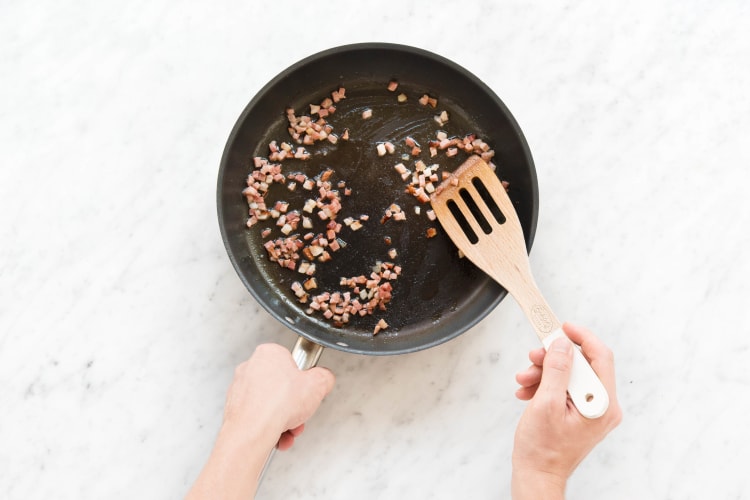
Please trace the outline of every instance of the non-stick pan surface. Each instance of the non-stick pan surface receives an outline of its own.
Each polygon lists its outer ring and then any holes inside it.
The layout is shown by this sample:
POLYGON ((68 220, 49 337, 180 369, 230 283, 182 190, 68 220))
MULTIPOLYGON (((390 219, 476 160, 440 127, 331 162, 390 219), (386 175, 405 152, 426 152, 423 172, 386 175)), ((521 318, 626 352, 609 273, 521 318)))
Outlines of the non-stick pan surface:
MULTIPOLYGON (((228 254, 243 283, 266 310, 297 333, 318 344, 350 352, 369 354, 396 354, 428 348, 461 334, 488 314, 502 299, 506 292, 459 254, 438 223, 424 216, 430 205, 421 205, 420 216, 413 211, 418 201, 404 190, 405 184, 393 167, 400 160, 411 168, 414 159, 402 160, 404 138, 415 137, 427 154, 420 156, 427 164, 440 163, 440 171, 452 171, 468 156, 462 152, 451 158, 443 153, 430 159, 427 145, 439 128, 452 136, 478 135, 494 149, 499 178, 510 183, 509 193, 522 223, 528 250, 532 244, 538 213, 538 187, 532 158, 520 128, 499 97, 475 76, 447 59, 417 48, 380 43, 343 46, 318 53, 290 66, 259 91, 240 116, 228 140, 220 166, 217 197, 220 228, 228 254), (311 160, 284 160, 284 173, 301 172, 312 178, 327 168, 333 169, 333 183, 343 180, 353 193, 345 198, 339 219, 367 214, 371 217, 357 233, 345 227, 339 235, 348 244, 330 261, 317 265, 318 292, 340 290, 339 279, 368 273, 376 261, 391 261, 402 267, 402 274, 393 284, 393 298, 386 309, 371 316, 354 318, 349 324, 337 328, 318 314, 306 314, 306 306, 299 304, 289 286, 301 276, 270 262, 263 246, 262 228, 273 228, 272 239, 281 235, 272 222, 247 228, 248 204, 242 193, 255 156, 268 157, 270 141, 290 141, 285 109, 292 106, 298 115, 309 113, 309 104, 319 102, 341 86, 346 88, 346 96, 328 120, 338 134, 349 128, 351 140, 307 146, 311 160), (407 221, 379 223, 383 213, 394 202, 407 212, 407 221), (396 154, 379 157, 375 145, 386 140, 400 147, 396 154), (424 93, 439 100, 436 109, 417 103, 424 93), (441 127, 432 118, 442 110, 449 111, 450 120, 441 127), (383 317, 390 327, 373 337, 373 327, 383 317), (396 93, 386 90, 391 79, 400 83, 396 93), (371 119, 362 120, 362 111, 368 107, 374 111, 371 119), (426 228, 436 227, 438 236, 427 238, 426 228), (406 103, 397 103, 397 94, 408 95, 406 103), (387 255, 392 247, 398 252, 394 260, 387 255)), ((282 199, 299 208, 310 195, 301 190, 290 191, 283 185, 273 185, 267 198, 282 199)))

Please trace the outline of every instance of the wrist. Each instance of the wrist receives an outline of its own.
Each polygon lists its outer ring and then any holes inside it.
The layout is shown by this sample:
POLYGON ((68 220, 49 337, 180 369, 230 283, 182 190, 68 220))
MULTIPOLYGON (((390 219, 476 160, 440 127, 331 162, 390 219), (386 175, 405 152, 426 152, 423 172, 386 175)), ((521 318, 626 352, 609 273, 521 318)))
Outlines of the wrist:
POLYGON ((188 496, 189 500, 220 498, 228 500, 254 498, 260 473, 270 452, 275 445, 278 437, 251 423, 243 426, 240 422, 226 422, 222 425, 207 463, 188 496))
POLYGON ((234 453, 244 454, 248 453, 252 454, 267 453, 275 446, 281 434, 276 428, 273 422, 266 422, 261 419, 249 420, 231 420, 225 419, 220 428, 217 438, 217 444, 232 451, 234 453))
POLYGON ((557 474, 534 469, 513 467, 512 476, 512 498, 515 500, 537 499, 554 500, 564 500, 567 479, 557 474))

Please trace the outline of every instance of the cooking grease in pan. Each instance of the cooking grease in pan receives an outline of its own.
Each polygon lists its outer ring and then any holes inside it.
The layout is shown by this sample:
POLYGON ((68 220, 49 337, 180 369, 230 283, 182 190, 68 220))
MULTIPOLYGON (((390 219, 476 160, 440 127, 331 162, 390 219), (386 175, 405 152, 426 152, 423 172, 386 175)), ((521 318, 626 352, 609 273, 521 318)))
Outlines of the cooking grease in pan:
MULTIPOLYGON (((446 307, 446 297, 455 297, 455 287, 467 287, 479 272, 461 257, 432 216, 429 201, 430 185, 438 186, 444 172, 451 172, 471 154, 483 153, 490 160, 492 153, 461 108, 447 98, 427 95, 424 90, 400 84, 395 92, 388 89, 390 82, 343 82, 345 98, 317 107, 326 96, 299 97, 293 102, 280 104, 280 118, 260 140, 248 168, 267 162, 280 164, 282 177, 269 184, 264 199, 267 210, 284 207, 263 220, 253 221, 248 231, 248 245, 270 246, 271 252, 252 252, 266 259, 278 249, 271 242, 297 241, 299 258, 261 266, 267 277, 290 302, 296 303, 304 311, 339 326, 349 323, 354 327, 376 333, 387 326, 391 333, 418 314, 430 318, 430 311, 445 311, 455 308, 455 302, 446 307), (305 114, 316 120, 322 117, 329 126, 326 133, 336 138, 300 145, 290 135, 284 104, 291 106, 296 117, 305 114), (374 303, 372 314, 362 315, 343 306, 346 292, 350 303, 374 303), (319 206, 309 212, 310 200, 318 198, 329 204, 340 204, 340 211, 321 210, 319 206), (291 145, 292 157, 278 161, 277 149, 285 142, 291 145), (351 283, 351 279, 360 276, 379 282, 368 288, 366 283, 351 283), (330 294, 315 306, 314 296, 330 294), (296 224, 289 225, 289 213, 296 224), (332 194, 323 189, 330 184, 332 194)), ((302 141, 306 133, 296 139, 302 141)))

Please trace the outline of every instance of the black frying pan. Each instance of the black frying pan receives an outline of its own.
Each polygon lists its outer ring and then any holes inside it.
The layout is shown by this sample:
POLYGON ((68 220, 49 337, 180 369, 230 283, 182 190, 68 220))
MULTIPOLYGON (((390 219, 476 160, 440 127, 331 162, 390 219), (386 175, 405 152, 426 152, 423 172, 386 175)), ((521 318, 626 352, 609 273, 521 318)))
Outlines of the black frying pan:
MULTIPOLYGON (((277 319, 310 342, 348 352, 378 355, 412 352, 434 346, 458 336, 485 317, 505 296, 505 291, 465 259, 461 258, 438 224, 423 216, 429 205, 422 205, 422 216, 415 215, 413 206, 420 204, 404 190, 404 183, 393 169, 401 155, 377 156, 375 142, 388 140, 400 146, 407 135, 416 138, 427 152, 427 142, 438 128, 458 137, 473 132, 493 147, 500 179, 510 182, 510 193, 523 228, 528 250, 532 245, 538 214, 538 186, 532 158, 520 128, 502 101, 479 79, 455 63, 426 51, 401 45, 372 43, 342 46, 315 54, 287 68, 261 89, 242 112, 231 133, 222 158, 218 177, 217 204, 222 237, 231 261, 243 283, 263 307, 277 319), (341 86, 346 87, 346 96, 329 120, 337 134, 349 127, 352 139, 307 148, 313 155, 309 161, 287 160, 283 163, 284 172, 302 172, 312 177, 327 167, 334 168, 334 180, 344 180, 353 191, 339 216, 369 214, 371 219, 356 233, 343 229, 340 237, 349 244, 324 265, 317 265, 318 290, 338 288, 339 277, 366 274, 376 261, 390 261, 386 251, 395 247, 399 256, 392 260, 404 269, 394 284, 393 298, 385 311, 353 320, 343 327, 336 327, 319 315, 306 314, 289 287, 300 275, 269 262, 260 232, 266 227, 273 228, 272 238, 280 234, 271 222, 247 229, 248 205, 242 193, 255 156, 267 157, 270 140, 289 141, 285 108, 292 107, 302 115, 311 103, 317 103, 341 86), (407 212, 407 221, 379 223, 385 208, 395 201, 407 212), (425 93, 438 99, 437 109, 421 106, 416 100, 425 93), (432 117, 445 108, 451 120, 439 128, 432 117), (390 327, 374 336, 373 328, 381 317, 390 327), (374 116, 365 122, 360 113, 369 106, 374 116), (385 87, 394 79, 400 83, 394 94, 385 87), (438 228, 437 237, 426 238, 427 227, 438 228), (403 91, 409 99, 400 105, 395 96, 403 91)), ((281 185, 274 185, 267 197, 300 205, 306 196, 300 189, 293 193, 281 185)), ((468 155, 461 152, 453 158, 422 156, 427 164, 437 161, 445 171, 453 171, 468 155)))

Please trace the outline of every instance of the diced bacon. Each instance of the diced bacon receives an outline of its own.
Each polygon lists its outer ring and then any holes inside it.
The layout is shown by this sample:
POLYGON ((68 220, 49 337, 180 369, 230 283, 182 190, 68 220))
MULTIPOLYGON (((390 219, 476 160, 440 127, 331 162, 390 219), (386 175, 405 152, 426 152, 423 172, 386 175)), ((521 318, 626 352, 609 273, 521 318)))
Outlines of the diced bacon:
POLYGON ((381 331, 388 328, 388 326, 389 326, 387 322, 381 318, 374 328, 373 335, 375 335, 381 331))
MULTIPOLYGON (((309 104, 309 112, 297 116, 293 108, 286 108, 289 138, 285 141, 271 140, 268 144, 269 158, 253 157, 251 163, 254 169, 246 179, 247 188, 242 191, 247 200, 249 213, 246 223, 249 228, 259 222, 268 220, 278 227, 281 234, 279 238, 267 240, 273 233, 269 226, 260 231, 269 260, 286 269, 296 271, 306 278, 293 284, 292 288, 300 303, 309 303, 306 314, 322 314, 338 327, 347 324, 352 317, 369 315, 385 310, 392 297, 392 284, 402 273, 401 267, 389 262, 377 262, 368 276, 363 275, 340 279, 343 290, 335 295, 325 292, 313 296, 307 293, 319 286, 314 277, 316 263, 330 260, 333 254, 347 245, 338 236, 344 224, 354 232, 362 228, 367 215, 345 218, 341 224, 336 219, 342 208, 342 196, 352 196, 352 191, 343 180, 332 180, 333 170, 328 168, 313 179, 300 172, 289 174, 282 172, 282 162, 290 159, 305 160, 311 158, 312 145, 320 141, 337 144, 350 138, 348 128, 336 133, 327 118, 336 112, 336 106, 345 96, 345 89, 341 87, 320 102, 309 104), (289 191, 295 191, 300 186, 311 193, 300 210, 292 210, 288 202, 276 200, 267 204, 265 199, 274 183, 284 184, 289 191), (327 228, 313 232, 318 217, 327 228), (306 232, 303 237, 294 233, 301 223, 306 232)), ((399 153, 402 162, 393 166, 406 185, 405 191, 422 203, 427 203, 441 177, 457 185, 457 179, 440 170, 437 164, 427 166, 421 159, 422 148, 412 136, 405 138, 405 149, 399 153), (413 173, 407 166, 409 161, 414 161, 413 173)), ((428 141, 430 158, 444 151, 447 157, 455 157, 460 150, 470 154, 478 154, 494 168, 492 161, 495 153, 488 144, 474 134, 450 138, 445 130, 437 130, 434 139, 428 141)), ((406 212, 394 202, 385 212, 382 222, 391 219, 397 221, 406 219, 406 212)), ((396 154, 395 143, 384 141, 375 147, 379 155, 396 154)), ((437 107, 438 100, 426 93, 418 100, 422 106, 437 107)), ((399 255, 390 237, 386 236, 387 254, 392 261, 399 255)), ((398 83, 393 79, 388 90, 397 94, 397 100, 402 103, 408 100, 406 94, 397 92, 398 83)), ((435 212, 416 205, 413 212, 419 216, 424 211, 431 222, 436 219, 435 212)), ((444 110, 435 115, 435 120, 441 128, 449 119, 448 111, 444 110)), ((374 110, 367 108, 362 110, 362 119, 371 119, 374 110)), ((388 327, 384 320, 379 320, 373 335, 388 327)), ((432 226, 426 232, 428 238, 436 237, 438 231, 432 226)))
POLYGON ((329 180, 333 173, 333 169, 328 168, 320 174, 320 180, 325 182, 329 180))
POLYGON ((303 207, 303 211, 310 213, 312 213, 315 208, 316 208, 317 204, 315 200, 309 199, 305 202, 305 203, 303 207))
POLYGON ((339 89, 332 92, 332 98, 333 102, 337 103, 341 100, 346 98, 345 92, 345 88, 344 87, 340 87, 339 89))

